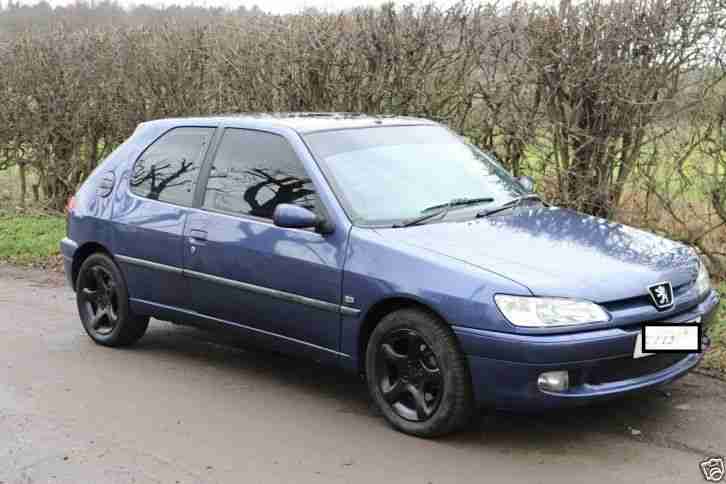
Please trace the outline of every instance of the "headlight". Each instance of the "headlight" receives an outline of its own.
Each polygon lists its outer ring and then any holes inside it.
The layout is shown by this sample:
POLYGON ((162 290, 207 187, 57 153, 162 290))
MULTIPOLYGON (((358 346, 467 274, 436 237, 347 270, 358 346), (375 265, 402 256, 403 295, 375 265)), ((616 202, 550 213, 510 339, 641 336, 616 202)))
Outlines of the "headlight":
POLYGON ((695 283, 695 287, 698 295, 700 296, 708 292, 711 288, 711 284, 709 274, 706 266, 702 259, 699 259, 699 270, 697 278, 695 283))
POLYGON ((503 295, 496 295, 494 299, 498 308, 511 323, 518 326, 533 327, 551 327, 573 325, 608 321, 609 317, 605 310, 596 304, 588 301, 561 298, 539 297, 530 297, 503 295))

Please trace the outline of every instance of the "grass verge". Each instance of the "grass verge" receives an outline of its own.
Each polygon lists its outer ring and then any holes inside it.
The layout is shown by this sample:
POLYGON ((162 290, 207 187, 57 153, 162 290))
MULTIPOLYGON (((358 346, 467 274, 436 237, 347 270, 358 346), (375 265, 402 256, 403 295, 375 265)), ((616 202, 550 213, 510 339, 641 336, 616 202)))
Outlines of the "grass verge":
MULTIPOLYGON (((722 300, 718 312, 714 321, 709 329, 708 334, 713 344, 704 357, 701 367, 716 376, 726 379, 726 300, 722 300)), ((719 292, 726 297, 726 282, 722 282, 718 288, 719 292)))
POLYGON ((60 260, 59 249, 59 242, 65 235, 65 218, 57 215, 31 214, 0 214, 0 261, 21 265, 41 267, 54 267, 58 265, 60 260))

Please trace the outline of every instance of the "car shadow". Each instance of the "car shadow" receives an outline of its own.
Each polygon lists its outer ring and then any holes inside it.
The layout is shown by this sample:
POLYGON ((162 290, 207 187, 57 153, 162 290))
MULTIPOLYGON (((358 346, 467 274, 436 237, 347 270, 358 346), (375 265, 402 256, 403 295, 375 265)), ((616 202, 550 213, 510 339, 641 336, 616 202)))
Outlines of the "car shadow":
POLYGON ((338 406, 344 411, 357 414, 374 416, 372 402, 368 399, 366 386, 361 378, 332 366, 321 365, 311 360, 293 357, 272 351, 263 347, 246 342, 232 332, 219 332, 153 321, 144 337, 128 349, 137 352, 154 352, 157 359, 177 361, 181 358, 225 371, 253 377, 255 383, 289 386, 307 396, 337 400, 338 406))
MULTIPOLYGON (((250 345, 227 333, 209 332, 190 327, 161 324, 154 322, 144 337, 129 351, 154 353, 155 360, 189 363, 198 362, 206 367, 213 367, 235 377, 239 374, 252 378, 252 384, 259 385, 285 386, 307 398, 318 399, 340 412, 377 420, 383 425, 383 421, 368 395, 365 383, 357 376, 333 367, 323 366, 311 361, 286 356, 250 345)), ((608 402, 584 407, 525 414, 483 408, 466 430, 438 441, 440 445, 446 445, 466 448, 493 445, 500 449, 510 446, 520 451, 531 449, 541 454, 558 454, 597 434, 619 435, 627 438, 642 439, 642 428, 659 428, 663 423, 673 419, 674 412, 669 388, 648 391, 608 402)))

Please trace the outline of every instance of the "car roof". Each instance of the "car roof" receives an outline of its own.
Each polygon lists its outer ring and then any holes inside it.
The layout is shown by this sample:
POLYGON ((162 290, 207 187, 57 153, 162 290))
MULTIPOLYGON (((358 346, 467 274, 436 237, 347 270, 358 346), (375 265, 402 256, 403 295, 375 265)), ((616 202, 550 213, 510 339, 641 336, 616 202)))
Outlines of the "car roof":
POLYGON ((288 113, 255 113, 233 114, 205 117, 169 118, 150 121, 141 124, 148 125, 164 125, 170 128, 175 126, 194 125, 209 125, 209 124, 262 129, 266 128, 285 127, 293 129, 301 133, 330 130, 387 126, 435 125, 436 123, 428 119, 404 116, 380 115, 372 115, 356 113, 292 112, 288 113))

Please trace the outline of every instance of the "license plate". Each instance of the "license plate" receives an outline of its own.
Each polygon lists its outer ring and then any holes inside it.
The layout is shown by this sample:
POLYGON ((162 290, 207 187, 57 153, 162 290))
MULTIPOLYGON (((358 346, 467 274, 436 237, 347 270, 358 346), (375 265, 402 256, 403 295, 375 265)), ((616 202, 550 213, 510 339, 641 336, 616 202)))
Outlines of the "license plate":
POLYGON ((634 359, 646 357, 659 353, 677 352, 692 353, 701 351, 701 328, 700 324, 701 318, 699 318, 683 323, 660 323, 644 324, 639 333, 637 334, 633 354, 634 359))

